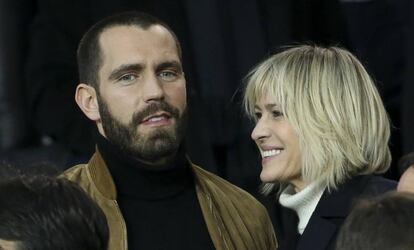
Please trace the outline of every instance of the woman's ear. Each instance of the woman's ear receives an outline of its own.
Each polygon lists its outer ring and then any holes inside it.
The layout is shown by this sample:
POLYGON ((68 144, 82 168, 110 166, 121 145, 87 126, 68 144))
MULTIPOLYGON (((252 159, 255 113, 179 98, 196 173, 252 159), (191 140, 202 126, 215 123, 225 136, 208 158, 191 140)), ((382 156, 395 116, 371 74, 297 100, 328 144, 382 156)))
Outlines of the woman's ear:
POLYGON ((75 100, 77 104, 86 116, 91 120, 96 122, 101 120, 100 119, 99 106, 98 104, 97 95, 95 88, 89 85, 82 83, 81 83, 77 86, 75 96, 75 100))

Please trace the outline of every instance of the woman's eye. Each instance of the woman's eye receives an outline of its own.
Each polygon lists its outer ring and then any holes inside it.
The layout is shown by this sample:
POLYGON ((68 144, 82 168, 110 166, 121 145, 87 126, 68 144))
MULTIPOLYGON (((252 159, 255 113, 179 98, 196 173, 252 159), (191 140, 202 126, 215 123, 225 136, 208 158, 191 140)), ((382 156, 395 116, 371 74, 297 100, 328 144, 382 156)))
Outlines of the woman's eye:
POLYGON ((283 113, 279 111, 275 111, 277 110, 273 111, 272 112, 273 117, 277 118, 278 117, 283 116, 283 113))
POLYGON ((176 78, 177 80, 178 74, 172 71, 163 71, 159 73, 159 77, 165 81, 174 81, 176 78))
POLYGON ((259 112, 255 112, 254 114, 254 118, 257 120, 259 120, 261 118, 262 114, 259 112))

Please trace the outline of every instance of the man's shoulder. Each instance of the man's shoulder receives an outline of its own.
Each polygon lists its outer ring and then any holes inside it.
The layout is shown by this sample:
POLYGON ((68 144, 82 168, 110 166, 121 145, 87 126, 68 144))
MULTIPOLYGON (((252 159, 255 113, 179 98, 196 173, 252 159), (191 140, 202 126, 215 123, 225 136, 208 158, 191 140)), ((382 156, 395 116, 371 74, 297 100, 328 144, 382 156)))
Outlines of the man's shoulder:
POLYGON ((218 196, 230 202, 239 207, 242 206, 250 209, 261 210, 265 211, 264 206, 258 201, 252 195, 246 191, 222 178, 200 167, 193 164, 193 169, 196 175, 196 179, 199 183, 201 187, 206 191, 214 193, 214 195, 218 196))
POLYGON ((61 177, 65 178, 82 186, 82 182, 83 184, 87 178, 87 169, 88 165, 86 164, 78 164, 64 171, 60 176, 61 177))
POLYGON ((202 209, 206 211, 212 211, 211 216, 206 213, 209 221, 215 221, 214 224, 224 224, 221 229, 226 229, 230 238, 235 240, 235 246, 248 246, 248 249, 276 249, 277 245, 273 227, 266 209, 263 205, 247 192, 216 175, 205 170, 197 166, 192 165, 195 176, 196 187, 202 209))
POLYGON ((102 196, 99 192, 96 186, 96 185, 92 179, 91 174, 89 168, 91 167, 87 164, 80 164, 72 167, 63 172, 60 176, 60 177, 65 178, 77 184, 87 193, 94 199, 96 200, 95 196, 97 195, 102 196))

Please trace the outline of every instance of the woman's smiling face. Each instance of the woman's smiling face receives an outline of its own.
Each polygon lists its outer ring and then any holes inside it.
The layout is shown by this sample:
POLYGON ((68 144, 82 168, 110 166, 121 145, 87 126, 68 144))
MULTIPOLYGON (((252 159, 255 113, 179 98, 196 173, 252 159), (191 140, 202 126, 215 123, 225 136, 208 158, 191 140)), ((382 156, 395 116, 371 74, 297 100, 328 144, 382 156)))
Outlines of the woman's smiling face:
POLYGON ((260 175, 261 180, 266 183, 271 182, 277 182, 290 183, 294 185, 296 189, 302 189, 304 185, 301 175, 301 154, 298 136, 276 103, 268 96, 264 96, 259 99, 255 106, 256 125, 252 132, 251 137, 256 143, 260 151, 262 158, 262 171, 260 175))

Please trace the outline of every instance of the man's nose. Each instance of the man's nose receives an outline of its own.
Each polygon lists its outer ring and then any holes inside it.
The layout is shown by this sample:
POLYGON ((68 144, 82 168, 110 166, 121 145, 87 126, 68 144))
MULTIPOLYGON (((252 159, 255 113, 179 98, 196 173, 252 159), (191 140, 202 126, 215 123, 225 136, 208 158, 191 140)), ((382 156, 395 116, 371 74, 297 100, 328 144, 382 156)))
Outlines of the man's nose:
POLYGON ((149 76, 146 80, 144 84, 143 93, 144 101, 146 102, 159 101, 164 99, 164 89, 162 84, 156 76, 149 76))

